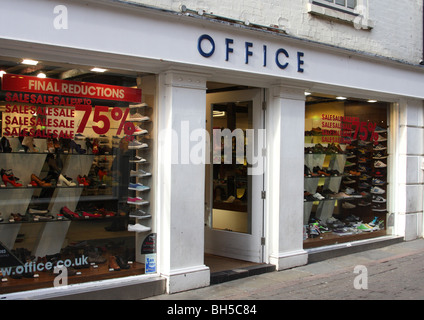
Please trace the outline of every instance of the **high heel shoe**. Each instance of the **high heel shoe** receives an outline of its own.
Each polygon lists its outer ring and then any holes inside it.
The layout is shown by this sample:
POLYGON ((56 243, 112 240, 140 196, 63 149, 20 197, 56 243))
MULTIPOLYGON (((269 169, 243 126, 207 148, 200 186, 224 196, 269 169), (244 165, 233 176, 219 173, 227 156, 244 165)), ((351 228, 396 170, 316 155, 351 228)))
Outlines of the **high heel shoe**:
POLYGON ((80 147, 82 146, 78 144, 73 140, 70 141, 70 147, 69 145, 71 153, 73 153, 73 149, 74 150, 78 151, 76 152, 80 154, 85 154, 86 152, 86 150, 80 147))
POLYGON ((74 182, 67 180, 61 173, 58 178, 59 183, 60 182, 62 182, 67 186, 76 186, 76 182, 75 184, 74 182))
POLYGON ((86 144, 87 152, 88 154, 90 150, 93 151, 93 145, 90 140, 90 138, 86 138, 85 140, 86 144))
POLYGON ((39 178, 34 174, 32 174, 31 177, 31 184, 34 185, 33 182, 34 182, 36 186, 46 187, 50 187, 53 185, 50 183, 48 183, 44 181, 39 178))
POLYGON ((85 176, 83 177, 79 175, 78 174, 77 180, 80 185, 88 186, 89 185, 88 181, 87 181, 85 176))
POLYGON ((68 207, 65 206, 60 209, 60 213, 66 217, 73 220, 74 219, 82 219, 83 217, 79 214, 70 210, 68 207))
POLYGON ((16 187, 20 187, 23 185, 17 182, 19 179, 13 175, 13 173, 11 169, 6 170, 2 169, 1 170, 1 174, 3 182, 7 187, 7 183, 9 183, 13 186, 16 187))

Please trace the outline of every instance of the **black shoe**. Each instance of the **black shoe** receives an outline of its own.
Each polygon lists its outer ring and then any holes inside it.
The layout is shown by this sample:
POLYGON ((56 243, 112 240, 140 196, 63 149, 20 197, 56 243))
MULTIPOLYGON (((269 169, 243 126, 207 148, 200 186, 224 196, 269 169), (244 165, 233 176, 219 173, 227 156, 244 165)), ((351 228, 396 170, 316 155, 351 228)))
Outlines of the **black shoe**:
POLYGON ((129 269, 130 267, 130 266, 123 258, 119 256, 115 256, 117 264, 118 264, 121 269, 129 269))

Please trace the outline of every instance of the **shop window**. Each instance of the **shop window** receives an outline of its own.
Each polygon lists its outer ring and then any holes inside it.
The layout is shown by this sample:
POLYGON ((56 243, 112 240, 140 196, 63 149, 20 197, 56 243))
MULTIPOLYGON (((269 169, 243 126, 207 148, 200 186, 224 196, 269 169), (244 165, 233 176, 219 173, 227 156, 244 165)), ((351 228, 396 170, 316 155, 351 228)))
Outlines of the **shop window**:
POLYGON ((154 76, 147 76, 141 80, 140 75, 120 74, 116 70, 111 76, 107 72, 99 74, 79 66, 44 64, 31 68, 21 66, 17 58, 0 59, 0 70, 6 70, 1 79, 0 108, 2 116, 0 162, 1 171, 0 192, 0 294, 51 287, 65 283, 72 284, 155 272, 155 248, 156 238, 152 200, 153 153, 154 93, 145 92, 136 84, 154 80, 154 76), (45 70, 47 77, 38 79, 35 75, 41 70, 45 70), (66 270, 56 268, 63 263, 66 270))
POLYGON ((389 168, 388 121, 388 104, 384 103, 352 100, 316 94, 307 97, 305 126, 304 207, 304 248, 315 247, 387 235, 387 210, 389 181, 387 172, 389 168))

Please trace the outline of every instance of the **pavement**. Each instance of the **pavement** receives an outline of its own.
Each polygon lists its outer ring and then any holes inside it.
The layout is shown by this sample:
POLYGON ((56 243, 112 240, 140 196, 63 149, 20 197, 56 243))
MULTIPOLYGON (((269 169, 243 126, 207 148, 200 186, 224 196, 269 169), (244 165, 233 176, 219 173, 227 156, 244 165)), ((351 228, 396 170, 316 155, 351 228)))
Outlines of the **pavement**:
POLYGON ((243 300, 247 301, 260 300, 424 300, 424 239, 419 239, 408 242, 403 242, 380 248, 342 256, 283 271, 275 271, 245 278, 222 283, 203 288, 172 294, 166 294, 148 298, 143 300, 198 300, 243 300))

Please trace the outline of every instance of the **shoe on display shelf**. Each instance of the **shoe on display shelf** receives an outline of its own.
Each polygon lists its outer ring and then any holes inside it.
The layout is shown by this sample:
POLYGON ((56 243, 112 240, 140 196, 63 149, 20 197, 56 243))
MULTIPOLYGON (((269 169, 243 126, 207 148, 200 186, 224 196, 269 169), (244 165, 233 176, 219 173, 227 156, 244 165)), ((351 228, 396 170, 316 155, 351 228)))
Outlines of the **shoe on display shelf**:
POLYGON ((362 173, 370 171, 371 170, 367 167, 363 165, 358 165, 358 171, 362 173))
POLYGON ((150 187, 144 185, 139 183, 129 183, 128 190, 142 191, 146 191, 150 189, 150 187))
POLYGON ((372 184, 377 186, 381 186, 386 184, 386 181, 381 180, 377 178, 373 178, 372 180, 372 184))
POLYGON ((373 177, 369 175, 364 173, 364 174, 361 175, 359 179, 361 181, 366 181, 372 178, 373 177))
POLYGON ((379 133, 383 133, 387 132, 387 129, 382 128, 378 126, 377 126, 374 131, 374 132, 379 133))
POLYGON ((129 213, 129 217, 134 218, 143 219, 150 218, 151 216, 151 215, 144 211, 140 209, 135 209, 137 210, 134 210, 129 213))
POLYGON ((356 182, 356 181, 348 177, 346 177, 343 181, 344 184, 346 185, 355 184, 356 182))
POLYGON ((353 197, 343 192, 340 192, 336 194, 332 197, 335 199, 346 199, 351 198, 353 197))
POLYGON ((314 194, 309 193, 308 191, 304 191, 304 201, 314 201, 316 200, 313 195, 314 194))
POLYGON ((90 184, 87 177, 86 176, 82 176, 78 175, 77 180, 79 184, 80 185, 87 186, 91 185, 90 184))
POLYGON ((373 194, 377 194, 380 195, 385 193, 385 190, 377 186, 373 186, 375 187, 371 188, 370 192, 373 194))
POLYGON ((386 203, 387 201, 386 199, 381 196, 375 195, 373 195, 372 200, 373 203, 386 203))
POLYGON ((128 161, 131 163, 143 163, 147 161, 147 160, 139 156, 134 156, 134 158, 128 161))
POLYGON ((379 160, 374 162, 374 167, 377 168, 386 168, 387 166, 386 164, 379 160))
POLYGON ((115 256, 116 261, 117 263, 121 270, 122 269, 128 269, 130 268, 130 264, 126 261, 120 256, 115 256))
POLYGON ((362 198, 366 198, 371 196, 371 193, 364 191, 363 191, 359 194, 361 194, 362 198))
POLYGON ((341 228, 345 226, 345 223, 333 217, 327 218, 326 225, 331 227, 332 228, 341 228))
POLYGON ((371 160, 365 157, 359 157, 358 159, 358 163, 366 163, 371 160))
POLYGON ((110 271, 120 271, 121 269, 116 260, 116 257, 114 256, 110 256, 109 259, 108 263, 108 267, 110 271))
POLYGON ((129 118, 127 118, 127 121, 139 122, 144 121, 149 121, 150 119, 148 116, 144 116, 138 113, 133 113, 135 114, 131 114, 129 118))
POLYGON ((149 204, 149 201, 143 199, 139 197, 133 197, 135 198, 129 197, 127 199, 127 203, 129 204, 140 205, 144 205, 149 204))
POLYGON ((357 164, 349 161, 346 161, 345 166, 345 168, 354 166, 357 164))
POLYGON ((317 192, 318 193, 316 193, 312 196, 317 200, 325 200, 325 197, 321 195, 321 194, 317 192))
POLYGON ((45 215, 49 213, 49 210, 47 209, 43 209, 29 208, 28 211, 29 214, 36 215, 45 215))
POLYGON ((51 187, 52 185, 52 184, 45 181, 41 179, 34 174, 31 174, 31 185, 36 186, 47 187, 51 187))
POLYGON ((131 109, 146 107, 148 107, 148 104, 146 103, 140 103, 136 104, 130 104, 129 107, 131 109))
POLYGON ((361 200, 358 204, 358 206, 365 207, 370 206, 371 204, 371 202, 362 200, 362 202, 361 200))
POLYGON ((83 218, 81 214, 72 211, 67 207, 65 206, 60 209, 60 213, 66 217, 72 220, 77 219, 81 219, 83 218))
POLYGON ((374 219, 369 223, 368 224, 369 226, 374 227, 378 224, 379 220, 379 219, 378 217, 374 217, 374 219))
POLYGON ((367 146, 372 143, 371 141, 359 140, 358 142, 358 146, 367 146))
POLYGON ((145 129, 143 129, 138 126, 135 126, 135 130, 133 134, 131 135, 141 135, 146 134, 149 132, 145 129))
POLYGON ((358 226, 357 229, 361 231, 368 232, 370 232, 374 231, 374 228, 370 226, 367 224, 362 224, 358 226))
POLYGON ((151 176, 151 173, 145 171, 141 169, 137 170, 131 170, 130 172, 130 176, 143 177, 151 176))
POLYGON ((60 174, 58 178, 58 181, 60 184, 63 183, 67 186, 69 187, 76 186, 76 183, 72 181, 67 177, 63 176, 65 175, 60 174))
POLYGON ((378 140, 376 141, 381 142, 387 141, 387 138, 384 137, 380 135, 378 136, 378 140))
POLYGON ((151 228, 137 223, 133 225, 129 224, 128 225, 128 231, 133 232, 146 232, 151 230, 151 228))
POLYGON ((1 172, 2 180, 5 186, 7 187, 8 183, 12 185, 14 187, 20 187, 24 186, 20 183, 18 182, 16 182, 20 180, 19 178, 14 176, 12 169, 1 169, 1 172))
POLYGON ((145 143, 139 142, 138 140, 135 140, 131 141, 128 145, 128 149, 139 149, 146 148, 149 146, 145 143))
POLYGON ((356 208, 356 205, 353 204, 348 202, 344 202, 342 205, 342 208, 345 209, 350 210, 356 208))
POLYGON ((352 188, 348 187, 347 187, 345 191, 344 191, 348 196, 356 198, 362 198, 362 195, 360 193, 356 192, 356 190, 352 188))
POLYGON ((359 184, 358 188, 361 189, 367 189, 371 187, 371 185, 365 182, 363 182, 359 184))
POLYGON ((358 217, 352 214, 348 216, 345 220, 348 222, 358 222, 362 220, 358 217))
POLYGON ((382 144, 379 144, 372 149, 375 151, 382 151, 387 149, 387 147, 382 144))
POLYGON ((352 176, 361 176, 361 172, 354 170, 350 170, 348 174, 350 174, 352 176))
POLYGON ((387 159, 388 156, 383 154, 384 153, 379 152, 377 153, 373 156, 373 159, 378 160, 387 159))
POLYGON ((372 211, 377 212, 386 212, 387 210, 385 205, 383 204, 376 204, 372 206, 372 211))
POLYGON ((320 236, 321 234, 321 233, 318 226, 316 224, 312 223, 310 223, 308 229, 309 233, 309 237, 312 238, 316 238, 320 236))

